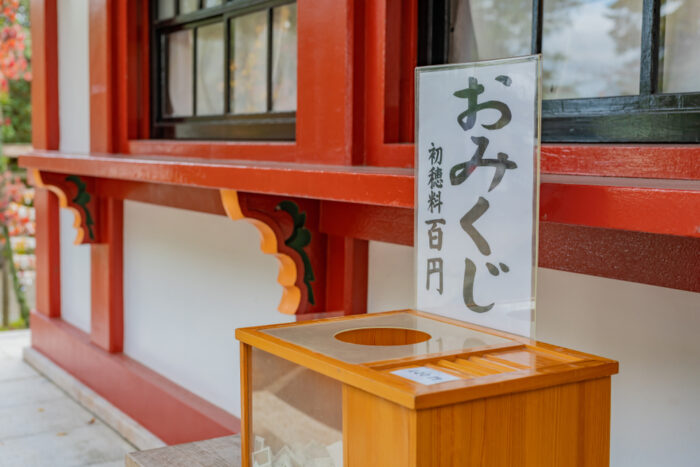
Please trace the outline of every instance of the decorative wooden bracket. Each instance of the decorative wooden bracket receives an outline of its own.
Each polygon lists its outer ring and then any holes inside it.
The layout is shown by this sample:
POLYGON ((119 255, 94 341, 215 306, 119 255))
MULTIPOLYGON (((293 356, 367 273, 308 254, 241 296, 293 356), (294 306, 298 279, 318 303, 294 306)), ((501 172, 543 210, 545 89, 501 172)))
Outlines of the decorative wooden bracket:
POLYGON ((36 187, 47 189, 57 195, 60 207, 69 209, 74 215, 74 226, 77 232, 74 242, 75 245, 98 243, 100 238, 99 231, 99 225, 96 224, 98 203, 94 195, 94 181, 90 178, 84 179, 76 175, 68 175, 50 172, 44 172, 34 169, 32 173, 36 187))
POLYGON ((281 313, 290 314, 309 312, 317 304, 318 294, 314 294, 314 265, 318 269, 319 262, 314 248, 309 248, 312 238, 312 232, 306 227, 307 213, 301 210, 299 205, 294 201, 277 197, 238 192, 234 190, 221 190, 221 199, 228 217, 235 220, 244 219, 256 227, 261 235, 261 249, 264 253, 274 255, 280 263, 278 281, 284 290, 278 309, 281 313))

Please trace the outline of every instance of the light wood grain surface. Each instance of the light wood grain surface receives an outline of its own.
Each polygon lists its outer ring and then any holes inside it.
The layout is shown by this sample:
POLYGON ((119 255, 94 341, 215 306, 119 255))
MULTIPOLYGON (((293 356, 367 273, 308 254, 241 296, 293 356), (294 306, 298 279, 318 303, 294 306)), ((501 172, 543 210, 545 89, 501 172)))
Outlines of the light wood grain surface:
MULTIPOLYGON (((462 327, 507 337, 510 341, 494 346, 457 349, 453 351, 356 364, 352 364, 263 332, 261 328, 238 329, 236 335, 243 343, 253 347, 252 352, 271 356, 251 366, 250 358, 243 360, 244 400, 250 403, 250 392, 260 393, 254 380, 288 372, 275 370, 267 361, 277 357, 292 366, 297 365, 342 384, 342 402, 336 410, 341 413, 344 467, 443 467, 476 466, 578 467, 607 466, 609 461, 610 411, 610 376, 619 370, 616 361, 469 325, 415 311, 403 311, 462 327), (392 372, 417 367, 413 374, 441 372, 456 377, 432 384, 418 378, 415 382, 392 372)), ((306 381, 301 397, 283 399, 299 410, 283 410, 294 415, 284 424, 273 414, 282 412, 281 400, 244 409, 244 417, 265 419, 287 443, 312 432, 305 420, 311 413, 302 400, 322 401, 324 392, 308 378, 300 378, 306 381), (301 435, 282 433, 297 428, 301 435)), ((379 328, 360 332, 350 316, 337 319, 347 324, 347 342, 375 345, 380 341, 402 344, 415 336, 379 328)), ((297 323, 277 326, 304 326, 308 324, 297 323)), ((243 428, 252 429, 244 420, 243 428)), ((309 436, 310 441, 323 436, 309 436)), ((322 439, 322 445, 333 439, 322 439)), ((244 455, 244 466, 250 465, 244 455)))

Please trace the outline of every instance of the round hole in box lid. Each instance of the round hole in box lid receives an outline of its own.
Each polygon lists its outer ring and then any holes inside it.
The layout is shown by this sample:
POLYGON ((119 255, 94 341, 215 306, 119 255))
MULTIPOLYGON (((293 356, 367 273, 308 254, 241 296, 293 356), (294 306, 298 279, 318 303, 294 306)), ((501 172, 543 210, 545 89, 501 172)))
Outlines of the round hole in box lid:
POLYGON ((345 330, 334 335, 335 339, 348 343, 363 345, 386 346, 411 345, 420 343, 431 339, 431 334, 413 329, 393 327, 368 327, 345 330))

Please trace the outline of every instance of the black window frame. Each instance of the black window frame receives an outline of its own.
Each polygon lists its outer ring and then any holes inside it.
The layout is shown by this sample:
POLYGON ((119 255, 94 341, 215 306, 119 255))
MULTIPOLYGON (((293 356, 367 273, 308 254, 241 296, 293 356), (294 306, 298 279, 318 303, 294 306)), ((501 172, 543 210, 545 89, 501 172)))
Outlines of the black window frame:
POLYGON ((151 138, 158 139, 240 141, 294 141, 296 137, 296 111, 272 111, 272 34, 273 8, 298 2, 295 0, 223 0, 221 5, 202 9, 205 0, 199 0, 199 10, 184 14, 179 13, 179 0, 173 0, 175 15, 171 18, 158 20, 158 0, 150 0, 151 19, 149 26, 151 46, 150 62, 151 118, 151 138), (268 14, 267 43, 267 111, 263 113, 239 114, 230 114, 230 92, 231 22, 233 18, 265 10, 268 14), (196 116, 197 72, 197 28, 221 22, 224 26, 224 114, 196 116), (166 36, 170 33, 189 29, 193 30, 192 70, 193 116, 164 116, 164 98, 168 80, 168 57, 166 36))
MULTIPOLYGON (((641 45, 640 88, 638 95, 589 98, 559 99, 542 99, 542 141, 554 143, 700 143, 700 91, 688 93, 661 93, 659 85, 660 74, 661 14, 661 0, 643 0, 643 15, 641 45)), ((418 47, 418 65, 431 65, 447 63, 449 43, 450 0, 420 0, 419 4, 418 47)), ((543 0, 533 0, 531 53, 536 54, 542 51, 543 0)))

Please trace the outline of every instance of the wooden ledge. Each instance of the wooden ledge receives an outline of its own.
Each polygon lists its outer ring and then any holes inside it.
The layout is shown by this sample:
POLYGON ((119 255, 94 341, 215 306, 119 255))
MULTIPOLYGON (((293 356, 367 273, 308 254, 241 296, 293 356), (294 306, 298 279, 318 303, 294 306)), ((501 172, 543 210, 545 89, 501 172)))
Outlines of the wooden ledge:
POLYGON ((399 207, 412 207, 414 195, 413 169, 318 165, 282 162, 269 162, 234 160, 207 160, 176 157, 93 154, 73 154, 51 151, 33 151, 18 158, 21 166, 42 171, 96 177, 222 189, 234 189, 240 191, 366 204, 399 207))
MULTIPOLYGON (((396 208, 414 208, 414 169, 358 166, 338 166, 281 162, 195 159, 178 157, 93 154, 72 154, 49 151, 35 151, 20 157, 21 166, 42 171, 123 180, 219 189, 232 189, 242 192, 261 193, 396 208)), ((700 238, 700 180, 669 180, 572 175, 543 173, 540 194, 540 220, 571 225, 700 238)))

